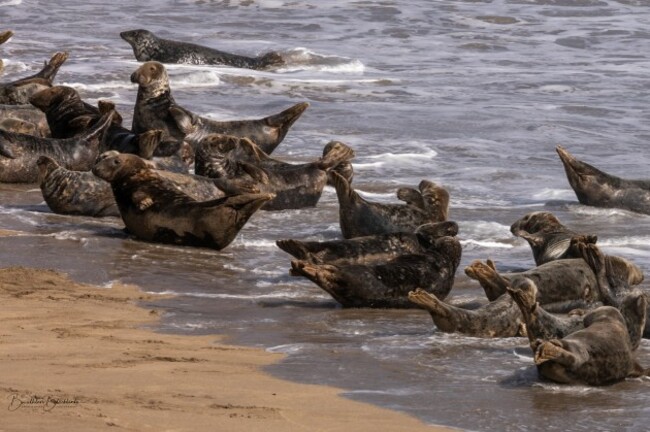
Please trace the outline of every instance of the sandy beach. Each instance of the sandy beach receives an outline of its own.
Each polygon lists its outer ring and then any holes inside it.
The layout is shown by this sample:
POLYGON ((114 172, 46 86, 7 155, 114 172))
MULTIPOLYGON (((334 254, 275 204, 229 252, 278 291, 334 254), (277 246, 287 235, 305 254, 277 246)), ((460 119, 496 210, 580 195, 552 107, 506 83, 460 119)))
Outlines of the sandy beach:
POLYGON ((261 367, 281 360, 282 356, 258 349, 221 344, 218 336, 182 336, 156 333, 154 329, 162 311, 140 307, 154 298, 133 286, 117 285, 107 288, 78 284, 57 271, 13 267, 0 270, 0 296, 3 306, 1 310, 0 356, 3 367, 0 377, 0 391, 6 412, 0 418, 0 431, 29 431, 114 430, 137 431, 389 431, 446 430, 429 426, 407 415, 348 400, 338 395, 342 390, 329 387, 298 384, 274 378, 261 371, 261 367))

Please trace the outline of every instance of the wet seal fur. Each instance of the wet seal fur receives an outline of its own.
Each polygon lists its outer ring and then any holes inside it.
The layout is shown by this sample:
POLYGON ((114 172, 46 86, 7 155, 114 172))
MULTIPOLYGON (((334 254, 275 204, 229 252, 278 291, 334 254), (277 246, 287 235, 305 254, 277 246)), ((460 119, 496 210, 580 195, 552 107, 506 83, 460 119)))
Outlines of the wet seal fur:
POLYGON ((36 162, 39 156, 49 156, 61 165, 68 169, 80 171, 86 171, 91 169, 98 154, 99 146, 104 132, 112 120, 112 114, 106 114, 97 125, 82 136, 68 139, 42 138, 0 130, 0 182, 15 183, 30 183, 38 181, 39 171, 36 162))
POLYGON ((444 299, 452 288, 455 272, 460 262, 461 248, 459 241, 454 237, 442 237, 435 240, 425 254, 415 254, 403 255, 386 262, 367 265, 357 264, 313 264, 306 261, 292 260, 290 273, 295 276, 304 276, 319 286, 345 307, 402 308, 414 308, 414 304, 408 300, 408 292, 421 288, 444 299))
POLYGON ((134 155, 108 153, 102 155, 93 169, 94 174, 110 183, 122 218, 128 231, 136 237, 144 240, 165 243, 205 247, 221 250, 233 241, 237 234, 249 219, 262 205, 273 197, 271 194, 244 194, 206 201, 198 201, 179 191, 172 182, 162 177, 142 159, 134 155))
POLYGON ((606 208, 619 208, 645 214, 650 214, 650 180, 627 180, 604 172, 588 164, 577 159, 561 146, 557 146, 556 150, 563 164, 569 183, 575 192, 579 202, 585 205, 606 208))
POLYGON ((324 156, 313 162, 302 164, 290 164, 271 158, 249 139, 222 135, 210 135, 201 142, 201 146, 197 150, 195 160, 195 172, 200 175, 234 180, 245 179, 255 182, 260 191, 275 194, 275 198, 264 205, 263 210, 279 210, 311 207, 316 205, 327 182, 327 173, 333 168, 352 159, 355 154, 353 150, 341 142, 333 141, 327 144, 323 152, 324 156))
POLYGON ((179 128, 185 135, 184 139, 195 149, 203 139, 212 134, 220 134, 248 138, 261 148, 266 154, 271 154, 283 140, 292 126, 310 105, 306 101, 294 105, 278 113, 260 119, 219 121, 199 116, 177 105, 171 107, 170 112, 179 128))
POLYGON ((339 205, 340 226, 344 238, 348 239, 358 237, 395 232, 414 232, 418 226, 428 223, 433 223, 447 220, 448 215, 449 195, 445 189, 432 182, 423 179, 419 186, 419 190, 422 200, 421 205, 403 204, 387 204, 370 202, 361 197, 339 173, 332 171, 329 175, 329 181, 336 189, 339 205))
POLYGON ((42 111, 31 105, 14 105, 0 104, 0 121, 11 119, 20 120, 35 125, 36 129, 36 133, 34 135, 42 137, 51 137, 51 133, 48 124, 46 116, 42 111))
POLYGON ((265 69, 282 65, 286 62, 278 52, 270 52, 258 57, 249 57, 229 53, 196 44, 164 39, 158 37, 148 30, 139 29, 121 32, 120 37, 130 44, 137 60, 142 62, 151 61, 158 61, 162 63, 169 63, 203 65, 226 65, 240 68, 259 69, 265 69))
POLYGON ((291 239, 275 241, 278 247, 298 259, 314 264, 368 264, 376 262, 387 261, 400 255, 413 254, 424 254, 431 245, 435 239, 446 236, 456 236, 458 232, 458 225, 452 221, 441 222, 422 225, 413 233, 392 233, 379 235, 360 237, 344 240, 336 240, 320 242, 316 241, 305 242, 291 239))
POLYGON ((68 59, 68 52, 57 52, 52 57, 49 62, 45 62, 43 69, 34 75, 8 83, 0 84, 0 104, 20 105, 29 103, 29 98, 36 93, 46 88, 51 87, 54 79, 61 65, 68 59))

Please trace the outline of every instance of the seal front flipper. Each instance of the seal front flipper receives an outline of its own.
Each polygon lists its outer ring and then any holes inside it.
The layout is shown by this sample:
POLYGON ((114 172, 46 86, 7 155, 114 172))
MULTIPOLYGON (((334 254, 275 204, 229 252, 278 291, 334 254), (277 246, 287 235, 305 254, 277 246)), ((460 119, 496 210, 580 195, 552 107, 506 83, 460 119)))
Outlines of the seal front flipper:
POLYGON ((179 129, 185 134, 190 134, 196 131, 198 127, 198 119, 196 115, 187 110, 180 106, 176 105, 172 105, 169 109, 170 114, 175 121, 179 129))
POLYGON ((151 130, 138 135, 137 142, 138 140, 138 155, 144 159, 150 160, 153 158, 154 154, 160 143, 164 132, 161 130, 151 130))
POLYGON ((154 203, 153 198, 148 194, 142 191, 137 191, 132 194, 132 201, 141 212, 151 207, 154 203))

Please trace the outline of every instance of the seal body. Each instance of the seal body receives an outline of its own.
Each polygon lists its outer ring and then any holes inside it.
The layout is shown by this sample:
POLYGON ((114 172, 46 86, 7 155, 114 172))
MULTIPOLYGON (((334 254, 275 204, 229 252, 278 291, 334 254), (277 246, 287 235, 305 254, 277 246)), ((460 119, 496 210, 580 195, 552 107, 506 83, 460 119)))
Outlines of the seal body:
POLYGON ((156 61, 163 63, 174 63, 204 65, 225 65, 242 68, 261 69, 283 65, 284 61, 278 52, 270 52, 258 57, 248 57, 225 52, 196 44, 164 39, 158 37, 148 30, 140 29, 121 32, 120 36, 131 45, 136 59, 143 62, 156 61))
POLYGON ((292 261, 291 275, 304 276, 319 286, 345 307, 404 308, 411 308, 415 306, 408 298, 408 293, 420 287, 440 298, 446 297, 452 287, 456 269, 460 261, 461 249, 459 241, 453 237, 441 237, 433 242, 426 254, 417 254, 403 255, 385 262, 366 265, 358 264, 314 264, 304 261, 296 260, 292 261))
POLYGON ((347 239, 357 237, 395 232, 414 232, 417 227, 423 224, 446 221, 448 212, 449 194, 441 187, 432 182, 424 180, 419 185, 423 208, 409 204, 387 204, 370 202, 361 197, 350 185, 346 179, 337 172, 329 172, 329 181, 336 189, 339 205, 340 224, 343 237, 347 239))
POLYGON ((64 52, 54 53, 49 62, 46 62, 42 70, 37 73, 37 74, 8 83, 0 84, 0 104, 20 105, 29 103, 29 98, 34 94, 46 88, 50 87, 60 67, 68 59, 68 54, 64 52))
POLYGON ((109 113, 96 126, 83 136, 69 139, 41 138, 29 135, 13 133, 0 130, 0 181, 11 183, 29 183, 38 181, 39 170, 36 163, 39 156, 48 156, 66 168, 81 171, 86 171, 91 169, 97 156, 102 135, 113 117, 109 113))
POLYGON ((180 191, 168 180, 162 177, 143 160, 135 155, 107 153, 101 156, 93 169, 94 174, 110 183, 122 218, 129 232, 141 239, 157 242, 206 247, 221 250, 229 244, 248 220, 264 203, 273 197, 268 194, 244 194, 207 201, 197 201, 180 191))
POLYGON ((563 147, 559 146, 556 149, 564 166, 569 183, 575 192, 579 202, 585 205, 606 208, 619 208, 650 215, 650 180, 627 180, 604 172, 590 165, 575 158, 563 147))
POLYGON ((51 137, 51 135, 46 117, 43 112, 31 105, 10 105, 2 104, 0 107, 0 122, 9 119, 21 120, 35 125, 36 129, 35 135, 42 137, 51 137))
POLYGON ((244 120, 218 121, 199 116, 179 106, 172 106, 170 112, 176 122, 178 127, 185 135, 185 139, 193 148, 197 148, 202 140, 212 134, 218 134, 227 135, 250 139, 266 153, 271 154, 282 141, 291 127, 308 107, 309 103, 303 102, 295 105, 279 113, 258 119, 244 120))
POLYGON ((239 179, 247 179, 255 182, 260 191, 274 194, 275 198, 264 205, 264 210, 280 210, 315 206, 321 197, 323 189, 327 182, 327 172, 341 163, 347 162, 354 157, 354 151, 343 143, 337 142, 328 143, 325 156, 314 162, 303 164, 289 164, 271 158, 249 139, 217 135, 211 135, 202 141, 201 146, 196 152, 195 165, 195 172, 200 175, 234 180, 239 179))

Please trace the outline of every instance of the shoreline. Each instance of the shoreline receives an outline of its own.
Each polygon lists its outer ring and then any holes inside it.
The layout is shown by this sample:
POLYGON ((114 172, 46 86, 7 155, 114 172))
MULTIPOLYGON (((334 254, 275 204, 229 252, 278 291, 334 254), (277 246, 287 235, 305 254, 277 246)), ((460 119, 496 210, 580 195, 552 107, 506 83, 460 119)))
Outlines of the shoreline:
POLYGON ((105 288, 77 283, 57 271, 15 267, 0 269, 0 298, 3 304, 0 317, 4 324, 0 339, 0 356, 5 370, 0 377, 0 396, 6 404, 0 430, 61 430, 189 431, 202 430, 254 431, 326 430, 375 431, 440 431, 452 429, 428 425, 407 414, 348 399, 340 395, 344 390, 327 386, 300 384, 273 377, 260 368, 281 360, 285 356, 254 348, 222 344, 224 337, 217 335, 199 336, 163 334, 151 329, 160 321, 160 310, 148 310, 137 304, 160 299, 160 295, 146 294, 134 286, 118 284, 105 288))

